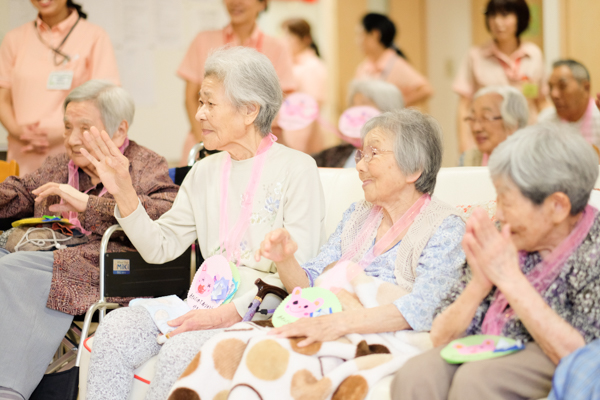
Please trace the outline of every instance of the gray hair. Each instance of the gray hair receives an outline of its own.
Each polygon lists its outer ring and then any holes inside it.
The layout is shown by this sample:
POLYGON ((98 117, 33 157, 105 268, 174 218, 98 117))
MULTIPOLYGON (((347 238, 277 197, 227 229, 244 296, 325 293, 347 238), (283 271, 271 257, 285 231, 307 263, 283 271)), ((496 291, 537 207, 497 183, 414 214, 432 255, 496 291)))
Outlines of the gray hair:
POLYGON ((416 190, 422 193, 432 193, 435 188, 437 175, 441 166, 443 149, 442 142, 442 131, 436 120, 432 117, 413 109, 404 109, 392 112, 387 112, 371 119, 362 127, 361 136, 363 142, 366 135, 374 129, 380 128, 392 137, 395 159, 401 171, 405 174, 422 173, 415 183, 416 190))
POLYGON ((562 59, 553 63, 553 70, 562 66, 566 66, 570 69, 575 80, 582 84, 586 82, 591 82, 590 74, 586 67, 581 63, 577 61, 570 59, 562 59))
POLYGON ((64 111, 70 102, 78 102, 91 101, 96 105, 100 112, 101 119, 108 134, 112 137, 123 120, 127 121, 129 127, 132 124, 135 112, 135 105, 132 96, 124 89, 108 81, 102 80, 90 80, 75 88, 69 93, 64 102, 64 111))
POLYGON ((489 160, 489 167, 492 178, 503 176, 510 178, 525 197, 537 205, 542 204, 547 197, 556 192, 561 192, 567 195, 571 203, 571 215, 576 215, 586 207, 592 190, 598 177, 598 157, 593 149, 578 132, 553 124, 539 124, 518 131, 503 142, 494 150, 489 160))
POLYGON ((348 103, 351 107, 354 96, 359 93, 372 101, 381 112, 395 111, 405 107, 403 96, 400 90, 393 84, 381 80, 365 79, 363 80, 354 80, 350 83, 349 88, 348 103))
POLYGON ((254 124, 261 134, 265 137, 271 130, 271 125, 280 108, 283 101, 283 95, 275 69, 268 58, 254 49, 240 46, 236 47, 223 47, 213 52, 206 60, 204 77, 214 76, 223 84, 227 97, 237 109, 246 105, 258 105, 260 109, 254 124))
POLYGON ((489 94, 497 94, 502 96, 503 100, 500 107, 500 111, 505 127, 509 129, 519 129, 527 126, 529 117, 529 110, 527 101, 525 97, 520 91, 513 87, 509 86, 489 86, 481 89, 475 93, 473 100, 489 94))

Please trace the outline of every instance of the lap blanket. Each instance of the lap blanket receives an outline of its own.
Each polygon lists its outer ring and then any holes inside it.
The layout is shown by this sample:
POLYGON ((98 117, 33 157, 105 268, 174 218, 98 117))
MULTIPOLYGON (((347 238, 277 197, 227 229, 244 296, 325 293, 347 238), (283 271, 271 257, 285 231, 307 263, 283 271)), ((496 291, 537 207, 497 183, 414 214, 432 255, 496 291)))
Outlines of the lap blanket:
MULTIPOLYGON (((235 325, 209 340, 193 360, 172 389, 168 400, 199 399, 274 399, 290 398, 296 400, 323 399, 363 399, 374 384, 384 377, 395 372, 410 358, 432 347, 428 333, 408 331, 374 334, 349 334, 335 341, 319 342, 301 348, 297 345, 303 338, 278 338, 266 334, 273 327, 266 326, 269 321, 259 323, 242 322, 235 325)), ((389 304, 406 293, 399 287, 361 273, 336 294, 345 310, 389 304)))

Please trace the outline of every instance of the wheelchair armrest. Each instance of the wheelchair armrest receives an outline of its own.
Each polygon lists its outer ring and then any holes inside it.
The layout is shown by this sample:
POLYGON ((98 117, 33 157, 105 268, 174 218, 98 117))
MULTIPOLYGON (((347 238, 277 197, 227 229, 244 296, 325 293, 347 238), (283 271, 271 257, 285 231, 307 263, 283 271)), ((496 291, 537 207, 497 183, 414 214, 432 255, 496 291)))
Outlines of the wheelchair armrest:
POLYGON ((193 166, 196 161, 196 158, 200 152, 204 149, 204 145, 203 142, 198 142, 200 143, 195 144, 189 153, 187 163, 188 166, 193 166))
POLYGON ((99 286, 100 294, 100 303, 105 302, 105 262, 108 245, 110 239, 113 233, 117 231, 123 231, 119 224, 115 224, 108 228, 104 234, 102 238, 100 249, 99 263, 100 272, 100 288, 99 286))

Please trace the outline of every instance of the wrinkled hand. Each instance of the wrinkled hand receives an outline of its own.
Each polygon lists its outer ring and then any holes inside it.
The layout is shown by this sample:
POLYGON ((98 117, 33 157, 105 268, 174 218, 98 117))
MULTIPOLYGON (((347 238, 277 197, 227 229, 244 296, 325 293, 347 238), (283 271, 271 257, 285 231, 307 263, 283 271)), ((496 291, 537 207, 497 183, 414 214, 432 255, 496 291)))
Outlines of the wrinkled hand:
POLYGON ((489 292, 493 285, 500 286, 504 282, 512 280, 517 275, 522 273, 519 267, 518 252, 511 239, 509 224, 504 225, 500 233, 496 228, 483 209, 477 209, 468 221, 465 235, 463 239, 463 246, 468 262, 473 274, 473 281, 489 292))
POLYGON ((298 249, 298 245, 291 237, 288 231, 282 227, 266 234, 265 238, 260 245, 260 249, 255 252, 255 261, 260 261, 261 256, 266 258, 276 263, 280 263, 291 258, 298 249))
POLYGON ((304 347, 316 342, 335 341, 345 334, 342 330, 344 313, 335 313, 333 314, 310 318, 302 318, 292 323, 274 329, 268 332, 269 335, 275 335, 282 338, 301 337, 306 338, 298 343, 298 347, 304 347))
POLYGON ((178 328, 168 334, 170 338, 184 332, 229 327, 242 320, 233 303, 229 303, 214 309, 198 310, 193 310, 178 318, 168 321, 168 325, 173 327, 178 325, 178 328))
POLYGON ((94 166, 98 175, 107 191, 115 197, 121 194, 130 192, 134 190, 129 172, 129 160, 120 151, 105 131, 99 132, 96 127, 91 127, 90 132, 84 132, 84 141, 86 148, 82 148, 81 152, 94 166), (90 149, 89 153, 87 149, 90 149))
POLYGON ((59 196, 64 200, 64 204, 55 204, 50 206, 49 210, 53 212, 64 212, 73 211, 81 213, 86 211, 89 195, 81 192, 67 184, 47 183, 32 191, 33 194, 36 195, 35 202, 39 203, 49 196, 59 196))

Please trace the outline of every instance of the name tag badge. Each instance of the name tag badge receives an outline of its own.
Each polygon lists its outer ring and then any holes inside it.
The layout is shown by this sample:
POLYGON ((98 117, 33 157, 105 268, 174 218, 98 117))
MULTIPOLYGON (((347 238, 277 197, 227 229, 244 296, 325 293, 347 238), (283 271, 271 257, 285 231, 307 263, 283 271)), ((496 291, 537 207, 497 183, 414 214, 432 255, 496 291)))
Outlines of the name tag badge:
POLYGON ((117 259, 113 260, 113 274, 130 274, 130 260, 126 259, 117 259))
POLYGON ((531 99, 535 99, 539 97, 539 89, 538 85, 534 83, 527 82, 522 84, 522 92, 525 97, 531 99))
POLYGON ((50 73, 47 83, 47 89, 52 90, 70 90, 71 88, 74 73, 71 71, 55 71, 50 73))

